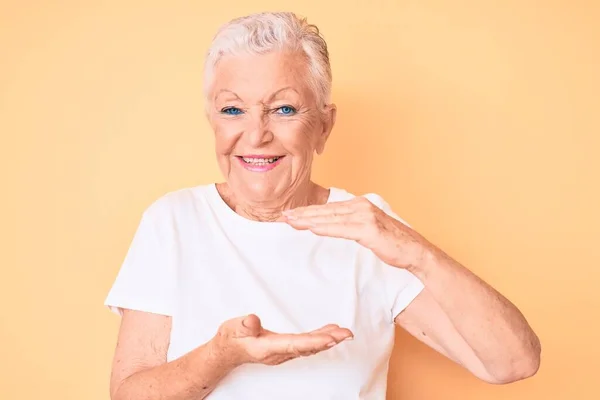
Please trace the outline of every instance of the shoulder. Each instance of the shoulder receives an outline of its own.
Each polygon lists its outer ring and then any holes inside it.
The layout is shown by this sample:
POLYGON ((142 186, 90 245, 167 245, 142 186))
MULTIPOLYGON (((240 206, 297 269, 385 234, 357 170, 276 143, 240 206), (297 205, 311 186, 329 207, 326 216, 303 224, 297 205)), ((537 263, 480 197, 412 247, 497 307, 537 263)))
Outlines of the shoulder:
POLYGON ((374 205, 392 217, 398 220, 409 227, 409 224, 395 212, 387 201, 380 195, 376 193, 372 192, 364 193, 366 194, 356 195, 345 190, 340 188, 330 188, 332 192, 331 193, 331 202, 340 201, 345 201, 350 200, 357 197, 362 197, 366 199, 374 205))
POLYGON ((167 192, 155 199, 144 209, 143 214, 144 218, 156 220, 164 220, 181 214, 185 214, 193 210, 197 210, 199 202, 201 204, 203 199, 205 199, 210 189, 211 184, 207 184, 191 187, 183 188, 167 192))
POLYGON ((353 199, 357 197, 363 197, 367 199, 376 206, 380 208, 385 208, 389 207, 388 203, 379 194, 371 192, 363 194, 358 195, 350 192, 342 188, 334 187, 330 187, 330 202, 334 202, 347 201, 353 199))
POLYGON ((390 205, 385 201, 383 197, 376 193, 371 192, 359 195, 354 194, 346 190, 341 188, 331 187, 330 199, 329 202, 338 202, 351 200, 355 198, 360 197, 364 198, 368 200, 373 204, 384 211, 391 210, 390 205))

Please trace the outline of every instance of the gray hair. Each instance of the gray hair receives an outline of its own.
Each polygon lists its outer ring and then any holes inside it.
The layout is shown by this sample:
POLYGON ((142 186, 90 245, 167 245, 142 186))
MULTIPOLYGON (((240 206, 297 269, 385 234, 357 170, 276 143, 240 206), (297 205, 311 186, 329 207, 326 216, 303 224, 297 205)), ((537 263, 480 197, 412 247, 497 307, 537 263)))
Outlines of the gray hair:
POLYGON ((308 64, 309 82, 320 107, 330 102, 332 76, 327 45, 317 27, 308 23, 306 18, 301 18, 290 12, 270 12, 254 14, 243 17, 237 18, 222 26, 214 37, 206 57, 204 73, 204 94, 208 95, 214 74, 214 70, 220 58, 226 54, 238 54, 242 52, 254 54, 263 54, 277 50, 296 51, 301 50, 305 54, 308 64))

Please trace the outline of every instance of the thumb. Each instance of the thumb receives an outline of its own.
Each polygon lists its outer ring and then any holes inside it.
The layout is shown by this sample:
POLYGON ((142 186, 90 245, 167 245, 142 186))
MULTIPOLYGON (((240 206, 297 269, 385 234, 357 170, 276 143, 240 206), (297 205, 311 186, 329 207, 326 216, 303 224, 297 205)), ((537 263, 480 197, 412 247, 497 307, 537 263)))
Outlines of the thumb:
POLYGON ((255 337, 259 335, 262 329, 261 322, 258 316, 254 315, 255 314, 251 314, 247 316, 240 319, 240 322, 236 330, 236 336, 241 338, 242 337, 249 337, 247 336, 255 337))

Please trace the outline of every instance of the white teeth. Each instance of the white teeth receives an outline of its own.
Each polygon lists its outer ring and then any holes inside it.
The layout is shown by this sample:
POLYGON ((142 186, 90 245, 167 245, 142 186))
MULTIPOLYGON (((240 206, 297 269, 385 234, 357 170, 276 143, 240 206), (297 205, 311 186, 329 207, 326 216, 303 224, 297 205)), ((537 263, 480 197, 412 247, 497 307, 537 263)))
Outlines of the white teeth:
POLYGON ((243 161, 249 164, 259 165, 263 165, 273 163, 279 159, 281 157, 267 158, 256 158, 242 157, 243 161))

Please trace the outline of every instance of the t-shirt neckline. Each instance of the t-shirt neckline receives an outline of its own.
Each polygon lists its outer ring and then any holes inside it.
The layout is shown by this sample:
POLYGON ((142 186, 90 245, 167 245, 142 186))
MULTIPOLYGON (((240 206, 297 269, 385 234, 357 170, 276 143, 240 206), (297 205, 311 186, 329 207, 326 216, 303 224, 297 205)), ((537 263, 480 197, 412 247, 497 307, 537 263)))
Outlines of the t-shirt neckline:
MULTIPOLYGON (((252 220, 237 213, 227 204, 221 196, 217 188, 217 183, 211 183, 208 188, 211 201, 216 208, 216 210, 221 216, 226 218, 235 223, 240 227, 250 227, 254 229, 276 230, 280 231, 285 230, 297 231, 296 230, 284 222, 273 222, 252 220)), ((338 189, 329 186, 329 195, 326 204, 333 202, 338 197, 337 194, 338 189)))

